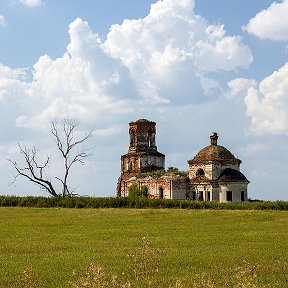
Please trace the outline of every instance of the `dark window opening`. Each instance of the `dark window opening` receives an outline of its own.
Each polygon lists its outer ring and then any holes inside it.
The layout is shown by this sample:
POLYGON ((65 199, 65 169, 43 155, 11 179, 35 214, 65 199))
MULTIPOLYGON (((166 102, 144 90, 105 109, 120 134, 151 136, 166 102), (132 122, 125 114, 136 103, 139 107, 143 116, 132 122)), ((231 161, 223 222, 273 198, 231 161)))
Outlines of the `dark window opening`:
POLYGON ((199 168, 196 173, 196 176, 204 176, 205 174, 204 170, 201 168, 199 168))
POLYGON ((226 198, 227 202, 232 202, 232 191, 227 191, 226 194, 226 198))
POLYGON ((131 170, 129 171, 133 170, 133 165, 132 161, 129 162, 129 166, 128 170, 131 170))
POLYGON ((242 202, 245 201, 245 192, 243 191, 241 191, 241 200, 242 202))
POLYGON ((210 191, 207 192, 207 197, 206 201, 210 201, 210 191))
POLYGON ((161 187, 160 186, 159 193, 159 198, 163 199, 162 198, 164 197, 164 189, 161 187))
POLYGON ((135 147, 136 143, 136 134, 134 130, 133 129, 130 133, 130 145, 131 147, 135 147))
POLYGON ((203 195, 203 191, 199 191, 199 198, 198 196, 199 201, 203 201, 204 200, 203 195))
POLYGON ((151 147, 152 145, 152 131, 149 130, 148 133, 148 147, 151 147))
POLYGON ((194 191, 192 191, 192 200, 196 200, 196 192, 194 191))

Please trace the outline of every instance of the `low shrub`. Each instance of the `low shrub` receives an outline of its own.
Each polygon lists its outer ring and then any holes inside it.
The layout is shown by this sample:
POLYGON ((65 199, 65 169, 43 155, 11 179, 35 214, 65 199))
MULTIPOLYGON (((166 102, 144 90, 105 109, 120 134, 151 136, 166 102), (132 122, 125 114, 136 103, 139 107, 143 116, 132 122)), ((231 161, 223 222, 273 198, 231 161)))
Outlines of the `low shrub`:
POLYGON ((69 208, 156 208, 198 209, 231 210, 271 210, 288 211, 288 202, 283 201, 267 202, 262 201, 252 202, 226 203, 186 200, 164 199, 150 199, 144 196, 136 197, 128 197, 124 198, 114 197, 40 197, 27 196, 25 197, 9 196, 0 196, 0 206, 5 207, 27 207, 48 208, 52 207, 69 208))

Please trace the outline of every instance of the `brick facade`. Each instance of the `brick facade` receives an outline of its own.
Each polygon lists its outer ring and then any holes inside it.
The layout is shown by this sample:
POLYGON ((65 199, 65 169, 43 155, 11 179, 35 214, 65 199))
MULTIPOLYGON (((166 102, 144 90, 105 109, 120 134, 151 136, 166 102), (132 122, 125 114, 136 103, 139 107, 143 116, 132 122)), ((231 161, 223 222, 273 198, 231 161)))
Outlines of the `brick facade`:
POLYGON ((217 144, 218 138, 217 133, 213 133, 210 137, 211 145, 204 148, 197 153, 194 158, 188 161, 189 167, 189 172, 185 173, 177 171, 177 169, 165 171, 165 155, 157 151, 156 140, 156 123, 145 119, 140 119, 136 121, 129 123, 129 129, 130 145, 127 154, 121 155, 121 174, 118 180, 117 187, 117 197, 127 197, 132 186, 133 185, 138 187, 139 191, 145 186, 148 191, 148 197, 153 198, 180 199, 190 199, 200 201, 234 202, 247 201, 247 187, 249 182, 246 178, 240 171, 241 160, 234 157, 231 152, 224 147, 217 144))

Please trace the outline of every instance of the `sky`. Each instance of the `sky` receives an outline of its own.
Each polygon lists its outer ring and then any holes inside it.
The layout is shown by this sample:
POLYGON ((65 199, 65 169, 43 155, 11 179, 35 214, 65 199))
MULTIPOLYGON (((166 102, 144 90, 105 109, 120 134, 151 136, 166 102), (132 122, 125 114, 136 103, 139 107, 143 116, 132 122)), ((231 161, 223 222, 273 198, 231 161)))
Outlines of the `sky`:
POLYGON ((27 147, 37 146, 41 158, 51 154, 52 163, 48 172, 55 186, 59 185, 54 176, 61 177, 62 162, 48 129, 52 119, 75 118, 80 120, 78 135, 94 128, 94 135, 87 143, 93 150, 93 155, 86 159, 85 165, 73 166, 69 183, 80 195, 101 196, 115 196, 117 180, 120 174, 120 156, 126 153, 129 145, 128 123, 143 117, 157 123, 157 140, 158 151, 166 155, 166 167, 172 166, 188 171, 187 161, 193 158, 199 150, 210 144, 209 137, 213 131, 219 134, 218 143, 228 149, 238 158, 242 160, 241 169, 250 182, 248 189, 248 198, 266 200, 288 200, 288 79, 288 0, 281 1, 259 0, 158 0, 107 0, 103 1, 85 0, 0 0, 0 155, 0 195, 46 195, 39 187, 20 178, 12 185, 15 173, 7 158, 15 159, 20 165, 23 160, 19 152, 18 143, 27 147))

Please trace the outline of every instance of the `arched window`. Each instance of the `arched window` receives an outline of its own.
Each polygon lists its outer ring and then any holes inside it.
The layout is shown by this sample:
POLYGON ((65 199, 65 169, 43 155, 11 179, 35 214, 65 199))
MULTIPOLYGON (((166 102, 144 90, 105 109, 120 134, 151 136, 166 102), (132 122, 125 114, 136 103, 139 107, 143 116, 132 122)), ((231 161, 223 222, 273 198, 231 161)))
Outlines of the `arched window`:
POLYGON ((133 163, 130 159, 129 166, 128 170, 131 171, 133 170, 133 163))
POLYGON ((196 173, 196 176, 201 177, 201 176, 205 176, 205 173, 203 169, 201 168, 199 168, 196 173))
POLYGON ((136 134, 135 130, 131 130, 130 133, 130 145, 131 147, 135 147, 136 143, 136 134))
POLYGON ((150 129, 148 132, 148 140, 147 138, 148 142, 148 147, 151 147, 152 145, 152 132, 150 129))

